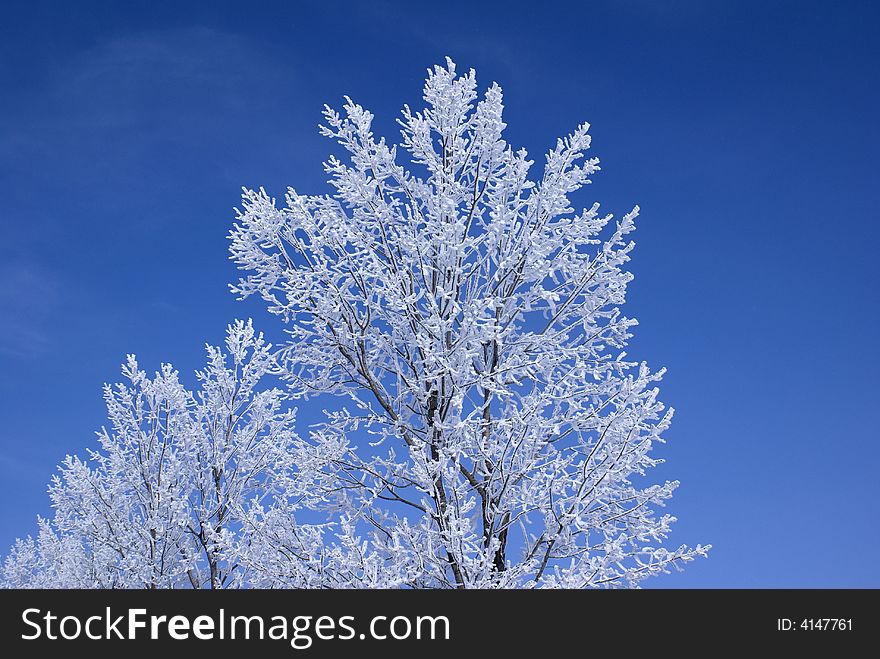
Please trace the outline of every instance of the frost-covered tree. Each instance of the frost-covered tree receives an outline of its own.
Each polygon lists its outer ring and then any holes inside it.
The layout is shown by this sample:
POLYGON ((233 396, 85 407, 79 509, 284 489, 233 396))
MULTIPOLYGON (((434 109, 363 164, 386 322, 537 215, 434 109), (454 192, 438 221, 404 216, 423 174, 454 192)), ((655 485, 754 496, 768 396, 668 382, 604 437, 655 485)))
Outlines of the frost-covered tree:
MULTIPOLYGON (((262 190, 246 190, 231 238, 231 257, 247 273, 232 289, 242 297, 258 294, 287 325, 289 341, 278 354, 293 397, 332 395, 350 402, 332 407, 325 422, 314 428, 299 466, 309 474, 312 506, 326 508, 339 524, 324 540, 321 562, 326 585, 408 587, 576 587, 632 585, 706 552, 707 546, 663 548, 674 518, 656 511, 672 494, 678 483, 645 484, 645 470, 661 462, 650 451, 669 427, 673 412, 659 401, 656 385, 663 373, 628 359, 624 349, 635 321, 619 312, 632 275, 624 269, 634 244, 629 239, 638 207, 617 220, 600 213, 598 203, 578 213, 569 199, 599 170, 597 159, 584 157, 591 141, 584 123, 547 153, 542 173, 531 179, 532 160, 503 141, 502 92, 494 83, 479 100, 474 72, 461 76, 450 60, 428 72, 422 111, 402 110, 400 145, 392 145, 372 133, 373 115, 348 98, 342 113, 326 107, 321 133, 341 144, 347 158, 330 157, 325 165, 333 195, 302 195, 290 188, 282 205, 262 190)), ((270 528, 271 544, 294 546, 300 540, 298 527, 280 514, 270 528)), ((287 559, 264 570, 278 586, 297 581, 302 565, 287 559)))
POLYGON ((658 513, 678 483, 649 484, 646 471, 660 462, 651 452, 671 423, 672 411, 659 402, 656 384, 664 373, 628 359, 624 349, 636 322, 619 312, 632 275, 626 271, 637 208, 615 221, 595 204, 577 213, 570 198, 599 170, 597 159, 584 157, 590 143, 587 123, 555 144, 538 178, 530 178, 532 160, 503 141, 502 93, 494 83, 479 100, 474 71, 460 77, 451 61, 428 72, 422 111, 403 110, 399 146, 373 136, 371 114, 347 98, 343 114, 326 107, 321 132, 340 144, 347 157, 324 163, 334 194, 310 197, 290 189, 282 206, 263 191, 246 190, 231 237, 231 256, 247 274, 232 289, 242 297, 258 294, 287 325, 287 343, 275 351, 245 322, 229 327, 224 351, 210 346, 198 393, 187 391, 170 365, 149 378, 132 356, 122 368, 128 383, 104 389, 111 424, 88 461, 68 456, 50 487, 55 517, 40 521, 37 538, 18 541, 3 565, 2 585, 40 587, 411 587, 504 588, 632 586, 706 553, 706 546, 664 548, 674 517, 658 513), (295 436, 292 399, 328 401, 325 420, 311 427, 307 440, 295 436), (256 388, 269 373, 286 379, 287 390, 256 388))
MULTIPOLYGON (((298 488, 294 467, 301 443, 293 432, 294 412, 285 405, 286 396, 279 388, 256 389, 273 364, 272 349, 249 323, 238 321, 227 329, 225 353, 218 347, 207 346, 207 366, 196 374, 201 387, 197 394, 187 391, 170 365, 164 365, 151 379, 131 355, 121 369, 127 382, 103 389, 111 427, 98 433, 100 450, 90 452, 90 460, 68 456, 51 482, 50 493, 55 513, 51 521, 40 519, 38 538, 18 541, 3 565, 2 584, 13 587, 221 588, 259 580, 259 565, 266 563, 263 525, 282 508, 290 527, 298 488)), ((308 548, 301 542, 296 547, 307 567, 308 548)), ((316 537, 308 525, 301 532, 306 539, 316 537)), ((310 585, 307 574, 294 585, 310 585)))

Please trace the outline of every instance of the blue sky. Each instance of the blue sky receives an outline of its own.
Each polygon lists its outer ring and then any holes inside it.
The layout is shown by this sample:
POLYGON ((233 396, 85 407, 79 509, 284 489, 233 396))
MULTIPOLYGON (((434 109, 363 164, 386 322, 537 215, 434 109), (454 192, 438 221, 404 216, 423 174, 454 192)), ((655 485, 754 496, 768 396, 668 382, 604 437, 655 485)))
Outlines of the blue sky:
POLYGON ((241 186, 326 193, 321 164, 331 145, 315 131, 323 102, 339 105, 345 93, 378 114, 377 129, 394 138, 394 116, 403 103, 418 105, 425 69, 450 54, 463 69, 474 67, 483 88, 496 79, 505 90, 508 140, 538 157, 583 119, 592 123, 593 149, 604 167, 582 200, 621 214, 637 203, 642 207, 627 312, 641 320, 629 355, 669 368, 662 397, 678 410, 656 477, 682 480, 670 510, 680 518, 672 543, 713 543, 712 557, 650 585, 672 587, 880 587, 878 504, 878 284, 877 278, 880 43, 875 34, 880 12, 868 2, 610 1, 559 4, 367 2, 233 3, 71 3, 5 2, 0 35, 0 416, 0 548, 34 530, 34 515, 50 513, 45 483, 65 453, 83 453, 104 421, 100 385, 115 380, 125 353, 134 352, 149 371, 170 360, 187 376, 202 362, 204 341, 220 342, 226 322, 249 315, 273 338, 281 326, 256 303, 237 303, 226 288, 237 275, 227 258, 226 239, 241 186))

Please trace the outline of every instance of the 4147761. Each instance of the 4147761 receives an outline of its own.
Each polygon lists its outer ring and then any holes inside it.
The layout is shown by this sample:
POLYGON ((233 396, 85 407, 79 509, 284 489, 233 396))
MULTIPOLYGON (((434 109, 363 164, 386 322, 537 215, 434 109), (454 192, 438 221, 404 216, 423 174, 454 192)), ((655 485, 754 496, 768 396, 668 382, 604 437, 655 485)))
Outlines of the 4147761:
POLYGON ((777 631, 852 631, 853 627, 853 622, 851 618, 847 619, 841 618, 801 618, 797 619, 787 618, 777 618, 777 631))

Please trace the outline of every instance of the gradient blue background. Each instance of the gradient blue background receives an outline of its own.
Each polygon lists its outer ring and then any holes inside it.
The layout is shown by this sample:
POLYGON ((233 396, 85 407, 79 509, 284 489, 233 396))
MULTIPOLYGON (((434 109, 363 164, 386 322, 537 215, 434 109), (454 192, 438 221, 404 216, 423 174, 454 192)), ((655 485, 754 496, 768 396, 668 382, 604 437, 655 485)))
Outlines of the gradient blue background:
POLYGON ((288 183, 302 192, 327 192, 320 163, 332 146, 316 132, 321 106, 348 94, 378 114, 377 129, 394 138, 394 116, 404 102, 418 106, 425 68, 450 54, 462 68, 476 67, 482 88, 495 79, 506 89, 508 140, 540 158, 558 137, 588 119, 603 170, 579 201, 622 213, 638 202, 643 209, 632 268, 636 276, 626 310, 642 321, 629 354, 669 368, 663 398, 679 410, 656 477, 682 480, 670 510, 680 518, 672 543, 714 543, 711 557, 650 585, 676 587, 878 587, 878 371, 876 254, 878 237, 878 10, 870 3, 621 0, 548 5, 479 2, 241 3, 65 3, 3 2, 0 49, 0 548, 34 529, 34 515, 50 513, 45 483, 65 453, 83 453, 104 420, 100 384, 115 380, 125 352, 135 352, 148 370, 171 360, 191 382, 206 340, 219 341, 226 321, 251 315, 270 336, 279 337, 280 324, 256 303, 237 303, 226 290, 236 271, 227 259, 226 238, 241 185, 262 186, 281 196, 288 183))

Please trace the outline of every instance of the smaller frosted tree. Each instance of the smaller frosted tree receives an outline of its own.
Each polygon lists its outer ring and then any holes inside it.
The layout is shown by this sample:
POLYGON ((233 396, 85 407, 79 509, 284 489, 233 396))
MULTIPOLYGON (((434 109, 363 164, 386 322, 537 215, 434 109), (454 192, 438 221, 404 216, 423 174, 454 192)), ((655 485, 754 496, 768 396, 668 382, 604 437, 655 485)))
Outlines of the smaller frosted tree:
MULTIPOLYGON (((256 566, 269 562, 259 554, 269 550, 267 543, 252 542, 265 536, 262 525, 275 516, 274 507, 284 508, 289 527, 297 485, 293 467, 300 445, 293 429, 294 411, 284 406, 285 394, 276 387, 257 391, 257 386, 274 365, 270 347, 249 323, 239 321, 228 327, 224 350, 207 346, 208 365, 196 374, 202 389, 196 394, 187 391, 170 365, 165 365, 150 379, 131 355, 121 369, 127 383, 104 387, 110 428, 98 432, 100 451, 90 451, 89 461, 68 455, 49 487, 55 514, 51 521, 40 519, 37 539, 18 540, 2 569, 4 585, 15 587, 217 588, 242 585, 256 566)), ((303 538, 317 537, 304 526, 303 538)), ((296 549, 304 557, 307 552, 301 544, 296 549)))

